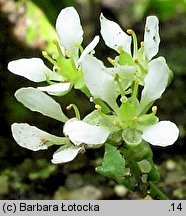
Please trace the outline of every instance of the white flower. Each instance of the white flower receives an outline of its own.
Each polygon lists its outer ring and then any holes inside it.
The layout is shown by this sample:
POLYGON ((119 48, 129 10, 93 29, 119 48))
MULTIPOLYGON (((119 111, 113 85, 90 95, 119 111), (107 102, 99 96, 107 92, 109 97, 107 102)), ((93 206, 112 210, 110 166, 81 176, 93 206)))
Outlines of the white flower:
POLYGON ((126 51, 129 54, 131 55, 131 40, 132 42, 131 36, 128 36, 121 28, 118 24, 105 18, 102 13, 100 17, 101 29, 101 34, 107 46, 117 51, 118 52, 119 50, 117 49, 121 46, 125 52, 126 51))
POLYGON ((157 17, 155 16, 148 16, 146 20, 145 28, 144 41, 144 46, 145 56, 149 61, 158 53, 159 49, 160 38, 159 33, 159 22, 157 17))
MULTIPOLYGON (((79 48, 76 43, 80 46, 82 42, 83 38, 83 31, 80 23, 80 19, 78 14, 73 7, 67 7, 61 11, 57 18, 56 24, 56 28, 59 38, 61 45, 65 47, 71 55, 71 56, 75 63, 77 67, 84 57, 92 51, 93 51, 99 41, 99 36, 95 36, 93 40, 84 50, 79 59, 79 48)), ((32 81, 37 82, 41 82, 49 80, 61 82, 60 83, 52 84, 48 86, 43 87, 39 87, 40 90, 45 91, 52 95, 61 95, 69 91, 72 87, 70 81, 66 83, 62 83, 65 81, 64 77, 57 73, 49 69, 44 63, 42 59, 38 58, 28 58, 26 59, 25 58, 21 59, 15 60, 8 63, 8 70, 13 73, 24 77, 32 81)))
POLYGON ((170 70, 166 63, 165 59, 163 57, 159 57, 149 62, 149 67, 148 72, 144 80, 144 89, 143 89, 139 107, 139 113, 140 113, 152 102, 161 97, 161 96, 165 90, 168 83, 169 78, 170 70))
POLYGON ((75 118, 74 118, 67 121, 64 126, 64 134, 68 137, 59 137, 52 135, 33 126, 23 123, 14 123, 11 128, 13 136, 15 140, 19 145, 23 147, 34 151, 43 150, 53 145, 62 145, 53 155, 52 163, 64 163, 73 160, 82 149, 82 145, 85 144, 87 148, 91 148, 96 145, 104 144, 108 137, 110 132, 101 127, 88 124, 75 118), (68 140, 68 138, 71 142, 71 145, 68 140))
POLYGON ((104 144, 108 137, 110 133, 109 131, 100 126, 91 125, 83 121, 81 121, 75 118, 69 119, 65 116, 61 109, 60 105, 56 102, 49 96, 43 92, 37 89, 29 87, 31 88, 22 88, 18 90, 15 94, 16 98, 20 102, 26 107, 33 111, 37 111, 44 115, 55 119, 65 123, 63 132, 66 137, 59 137, 52 135, 33 126, 23 123, 14 123, 12 126, 12 133, 14 138, 19 145, 28 149, 35 151, 45 149, 52 145, 64 145, 55 152, 53 158, 52 163, 63 163, 74 159, 83 147, 81 146, 85 144, 87 148, 91 148, 96 145, 104 144))
POLYGON ((175 124, 169 121, 161 121, 156 124, 149 127, 143 131, 142 138, 146 141, 153 145, 158 146, 160 146, 165 147, 173 144, 178 138, 179 134, 179 130, 175 124))

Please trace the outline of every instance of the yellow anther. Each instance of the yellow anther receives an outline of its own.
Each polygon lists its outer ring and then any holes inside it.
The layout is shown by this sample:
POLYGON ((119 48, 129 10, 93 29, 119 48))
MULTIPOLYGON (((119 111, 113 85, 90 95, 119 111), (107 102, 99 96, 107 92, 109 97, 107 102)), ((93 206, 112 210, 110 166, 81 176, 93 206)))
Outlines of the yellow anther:
POLYGON ((115 60, 111 59, 113 58, 108 57, 107 59, 109 62, 110 63, 114 66, 115 64, 115 60))
POLYGON ((132 29, 128 29, 127 32, 129 34, 134 34, 134 31, 132 29))
POLYGON ((120 78, 119 74, 116 73, 114 77, 114 81, 119 81, 120 78))
POLYGON ((98 111, 102 111, 100 110, 102 109, 100 105, 96 104, 95 103, 95 107, 98 111))
POLYGON ((153 106, 152 109, 152 111, 155 115, 157 111, 157 106, 153 106))

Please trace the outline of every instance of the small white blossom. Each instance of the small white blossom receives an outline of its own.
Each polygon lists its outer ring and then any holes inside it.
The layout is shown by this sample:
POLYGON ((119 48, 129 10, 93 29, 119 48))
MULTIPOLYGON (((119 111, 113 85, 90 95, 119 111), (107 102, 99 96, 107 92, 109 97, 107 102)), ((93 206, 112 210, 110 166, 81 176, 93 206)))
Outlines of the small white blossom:
POLYGON ((52 162, 56 164, 59 163, 64 163, 73 160, 83 147, 80 145, 86 144, 86 148, 91 148, 96 145, 104 144, 108 137, 110 132, 103 128, 99 126, 95 126, 79 120, 74 118, 67 121, 64 126, 64 133, 67 137, 58 137, 50 134, 37 128, 38 127, 31 126, 25 123, 14 123, 11 128, 13 136, 16 142, 22 147, 35 151, 42 150, 46 149, 52 145, 63 145, 54 153, 53 157, 52 162), (68 139, 71 141, 71 145, 69 144, 68 139))
MULTIPOLYGON (((61 45, 69 52, 71 57, 74 61, 77 69, 83 58, 88 54, 94 50, 99 41, 99 36, 95 36, 93 40, 84 50, 81 54, 79 59, 79 48, 83 40, 83 30, 81 25, 79 16, 76 10, 72 7, 68 7, 61 10, 61 11, 57 18, 56 23, 56 29, 61 45)), ((41 82, 49 80, 57 81, 61 83, 52 84, 48 86, 43 87, 39 87, 40 90, 45 91, 52 95, 61 95, 69 91, 71 87, 71 83, 62 83, 65 81, 64 77, 57 73, 49 69, 40 58, 30 58, 26 59, 25 58, 21 59, 15 60, 8 63, 8 67, 9 71, 13 73, 24 77, 32 81, 37 82, 41 82)), ((63 49, 62 51, 63 55, 65 52, 63 49)))

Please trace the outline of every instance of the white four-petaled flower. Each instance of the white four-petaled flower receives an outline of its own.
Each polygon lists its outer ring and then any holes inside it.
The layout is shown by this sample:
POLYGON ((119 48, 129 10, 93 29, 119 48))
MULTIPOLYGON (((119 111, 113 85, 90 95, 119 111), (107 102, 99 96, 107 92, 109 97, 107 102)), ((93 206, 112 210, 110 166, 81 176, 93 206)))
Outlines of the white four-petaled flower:
MULTIPOLYGON (((70 54, 77 67, 81 62, 84 57, 92 51, 93 51, 99 41, 99 36, 95 36, 93 40, 84 50, 79 59, 79 47, 83 40, 83 30, 81 25, 79 16, 76 10, 72 7, 68 7, 61 10, 61 11, 57 18, 56 23, 56 31, 57 31, 61 46, 63 46, 70 54)), ((41 82, 49 80, 61 82, 60 83, 52 84, 49 86, 39 87, 40 90, 47 92, 52 95, 59 95, 68 91, 71 87, 70 81, 64 83, 64 78, 59 74, 50 70, 44 63, 40 58, 26 58, 28 59, 23 58, 9 62, 8 67, 9 71, 13 73, 24 77, 32 81, 37 82, 41 82)))
POLYGON ((64 114, 61 109, 60 105, 56 102, 49 96, 43 92, 37 89, 29 87, 31 88, 22 88, 18 90, 15 94, 15 96, 19 102, 20 102, 26 107, 33 111, 36 111, 46 116, 53 118, 62 122, 65 122, 63 132, 66 137, 58 137, 50 134, 37 128, 38 127, 31 126, 25 123, 14 123, 11 128, 13 136, 17 143, 21 146, 34 151, 46 149, 52 145, 63 145, 54 153, 52 161, 54 163, 64 163, 73 160, 76 156, 81 150, 83 145, 85 145, 85 148, 91 148, 98 145, 104 144, 108 137, 110 133, 109 131, 100 126, 91 125, 87 123, 76 118, 68 119, 64 114))

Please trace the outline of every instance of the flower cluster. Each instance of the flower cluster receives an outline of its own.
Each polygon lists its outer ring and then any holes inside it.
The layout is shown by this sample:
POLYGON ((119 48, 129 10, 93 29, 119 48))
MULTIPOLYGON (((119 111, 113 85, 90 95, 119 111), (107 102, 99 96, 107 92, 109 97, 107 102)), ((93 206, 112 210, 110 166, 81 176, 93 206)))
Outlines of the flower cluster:
POLYGON ((37 58, 14 60, 8 64, 9 71, 35 82, 48 82, 47 86, 34 88, 31 87, 19 89, 15 94, 16 99, 29 109, 50 117, 64 123, 63 131, 64 137, 57 137, 28 124, 24 123, 13 123, 11 130, 14 138, 19 145, 34 151, 46 149, 52 145, 60 145, 59 149, 53 155, 52 163, 64 163, 72 160, 76 157, 78 153, 85 151, 86 148, 96 148, 108 143, 118 146, 118 148, 127 146, 134 147, 140 145, 144 142, 159 146, 166 146, 171 145, 177 140, 179 133, 177 126, 173 123, 169 121, 160 121, 156 115, 157 111, 157 107, 153 105, 154 101, 160 98, 171 81, 172 73, 163 57, 154 58, 158 52, 160 40, 158 19, 154 16, 147 17, 145 26, 144 39, 139 48, 136 35, 134 31, 130 29, 125 33, 118 24, 105 18, 103 14, 100 15, 101 35, 106 45, 117 52, 115 59, 108 58, 111 66, 107 67, 98 59, 94 55, 94 49, 99 41, 99 36, 95 36, 92 42, 83 50, 82 44, 83 38, 83 30, 80 21, 79 15, 73 7, 69 7, 62 10, 58 16, 56 23, 56 30, 59 37, 59 41, 54 41, 58 52, 57 55, 50 56, 47 52, 43 52, 44 57, 50 61, 53 66, 52 70, 47 67, 41 59, 37 58), (73 87, 82 91, 86 96, 90 98, 90 102, 95 104, 95 109, 82 120, 75 104, 71 104, 68 108, 73 108, 75 112, 75 117, 70 119, 64 114, 59 104, 47 94, 58 96, 62 96, 68 93, 73 87))

